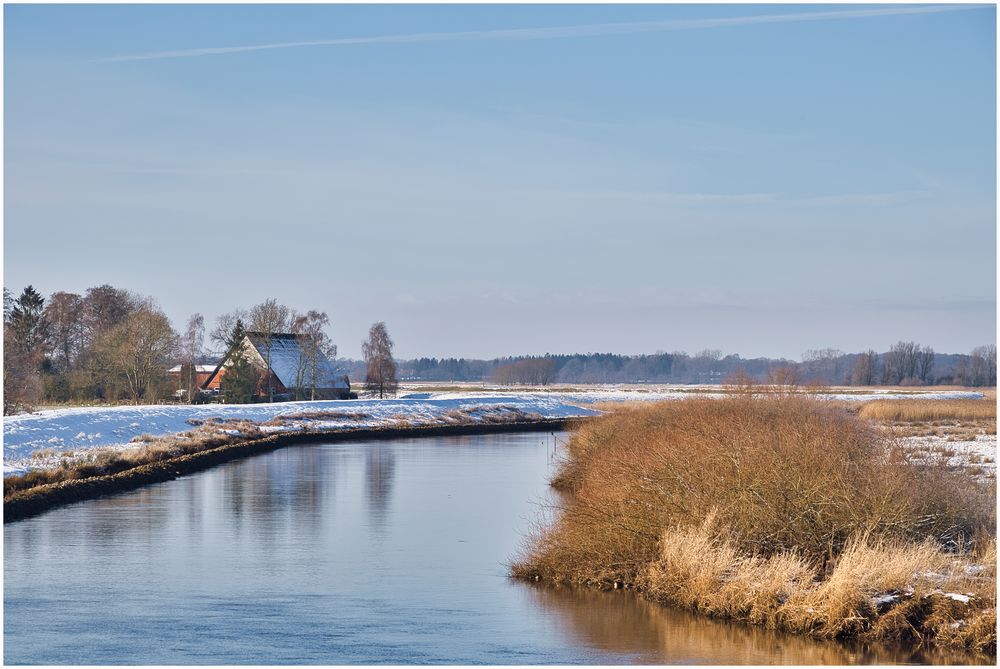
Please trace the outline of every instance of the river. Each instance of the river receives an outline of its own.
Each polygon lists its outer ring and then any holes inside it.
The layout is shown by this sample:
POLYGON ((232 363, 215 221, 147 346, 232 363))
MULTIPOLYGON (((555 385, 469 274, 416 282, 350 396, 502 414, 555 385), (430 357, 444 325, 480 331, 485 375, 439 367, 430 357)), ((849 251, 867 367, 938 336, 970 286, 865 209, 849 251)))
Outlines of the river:
POLYGON ((4 661, 8 664, 585 664, 827 664, 963 661, 946 655, 926 656, 898 649, 825 643, 706 619, 643 602, 631 592, 584 591, 527 584, 506 578, 507 567, 552 495, 546 484, 559 434, 521 433, 295 446, 246 459, 125 494, 79 503, 4 526, 4 661))

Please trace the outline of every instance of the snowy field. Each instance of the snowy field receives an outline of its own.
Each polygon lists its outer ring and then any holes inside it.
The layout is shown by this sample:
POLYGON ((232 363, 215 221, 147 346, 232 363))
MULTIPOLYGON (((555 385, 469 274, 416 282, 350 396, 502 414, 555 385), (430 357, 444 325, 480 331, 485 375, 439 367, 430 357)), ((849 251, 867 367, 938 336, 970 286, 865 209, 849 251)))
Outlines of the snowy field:
MULTIPOLYGON (((58 453, 100 447, 125 448, 133 446, 133 439, 146 434, 154 437, 181 433, 203 423, 245 420, 262 423, 278 419, 281 425, 264 428, 271 431, 304 429, 307 422, 293 418, 296 413, 323 412, 340 416, 308 421, 308 428, 325 430, 357 428, 447 424, 459 411, 464 422, 486 421, 505 414, 547 418, 584 417, 600 413, 586 406, 598 402, 652 401, 681 399, 694 396, 723 397, 718 386, 581 386, 514 391, 480 386, 456 389, 455 383, 439 392, 427 389, 427 384, 409 390, 404 383, 399 399, 385 400, 372 399, 237 405, 161 405, 61 408, 3 418, 4 476, 58 463, 58 453), (49 453, 49 458, 31 457, 37 450, 49 453)), ((922 391, 867 390, 825 393, 816 396, 827 399, 854 401, 917 397, 932 399, 981 398, 981 393, 961 391, 922 391)))
MULTIPOLYGON (((536 387, 530 390, 514 389, 502 386, 469 385, 458 390, 451 390, 461 384, 443 383, 440 391, 433 389, 433 384, 400 384, 400 397, 404 399, 447 399, 508 396, 520 398, 556 398, 566 403, 585 404, 601 402, 652 401, 674 400, 692 397, 723 397, 729 394, 723 391, 723 387, 716 385, 694 385, 676 386, 623 384, 536 387)), ((819 399, 862 402, 880 399, 981 399, 985 396, 981 392, 958 390, 928 390, 924 389, 904 390, 896 388, 880 389, 833 388, 828 392, 820 392, 813 395, 819 399)))
POLYGON ((329 419, 307 421, 310 428, 327 430, 338 429, 446 424, 450 416, 460 412, 466 422, 484 421, 505 413, 509 415, 519 413, 535 418, 582 417, 596 415, 598 411, 566 403, 557 397, 475 397, 440 398, 409 398, 378 400, 345 400, 236 405, 159 405, 64 408, 3 417, 4 475, 23 472, 59 458, 32 459, 32 453, 41 450, 64 451, 103 447, 125 446, 141 435, 159 436, 181 433, 205 423, 245 420, 262 423, 278 419, 283 425, 270 427, 267 431, 303 429, 304 420, 296 420, 296 415, 320 412, 330 415, 329 419))

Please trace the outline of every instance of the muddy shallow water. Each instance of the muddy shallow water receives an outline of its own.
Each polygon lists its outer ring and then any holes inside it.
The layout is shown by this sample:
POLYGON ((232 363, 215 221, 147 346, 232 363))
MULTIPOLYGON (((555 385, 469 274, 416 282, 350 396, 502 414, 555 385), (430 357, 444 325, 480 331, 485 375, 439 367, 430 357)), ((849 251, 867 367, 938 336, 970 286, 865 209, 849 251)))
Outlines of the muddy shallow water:
POLYGON ((506 578, 506 563, 514 556, 550 494, 546 481, 551 469, 554 437, 539 432, 289 447, 118 496, 80 503, 4 526, 4 662, 10 664, 373 664, 385 663, 494 664, 671 664, 834 664, 971 661, 960 655, 929 655, 881 646, 858 647, 821 642, 715 621, 649 604, 629 592, 582 591, 523 583, 506 578))

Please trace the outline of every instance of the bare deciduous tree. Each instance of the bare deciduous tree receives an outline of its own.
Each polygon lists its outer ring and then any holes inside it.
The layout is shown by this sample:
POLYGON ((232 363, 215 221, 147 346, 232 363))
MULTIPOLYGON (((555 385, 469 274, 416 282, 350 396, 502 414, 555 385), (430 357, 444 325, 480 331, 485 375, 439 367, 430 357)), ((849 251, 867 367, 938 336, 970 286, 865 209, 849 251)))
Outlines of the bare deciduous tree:
POLYGON ((280 304, 274 299, 269 299, 251 308, 248 316, 250 324, 249 329, 259 334, 261 338, 261 345, 263 349, 265 362, 267 366, 266 377, 266 385, 268 401, 273 402, 274 398, 273 381, 273 374, 271 370, 271 358, 274 335, 287 332, 290 328, 291 312, 288 307, 280 304))
POLYGON ((74 293, 56 292, 50 296, 44 310, 44 316, 49 325, 49 341, 51 349, 56 356, 57 364, 65 371, 73 369, 78 359, 83 342, 83 327, 82 308, 83 300, 80 295, 74 293))
POLYGON ((128 314, 139 308, 141 299, 125 290, 116 288, 106 284, 88 289, 81 304, 84 333, 84 346, 91 346, 102 333, 106 332, 115 326, 124 321, 128 314))
POLYGON ((870 349, 858 355, 854 362, 850 375, 850 381, 851 385, 868 386, 875 385, 878 378, 878 353, 870 349))
POLYGON ((974 386, 996 386, 997 368, 996 345, 990 344, 975 348, 970 354, 966 375, 966 384, 974 386))
POLYGON ((933 380, 933 369, 935 361, 935 351, 929 346, 925 346, 918 349, 916 353, 916 364, 915 368, 916 376, 923 384, 931 384, 933 380))
POLYGON ((34 402, 38 400, 41 394, 41 379, 37 372, 37 364, 32 358, 21 350, 15 339, 13 331, 5 322, 4 333, 3 362, 3 408, 4 416, 26 410, 31 410, 34 402))
POLYGON ((918 345, 914 342, 898 341, 885 355, 882 379, 883 383, 889 385, 898 385, 904 382, 912 382, 916 377, 918 345))
POLYGON ((189 318, 184 336, 181 340, 182 374, 186 386, 188 402, 194 403, 198 399, 200 392, 197 382, 197 363, 203 351, 205 331, 204 318, 200 313, 195 313, 189 318))
POLYGON ((150 302, 128 315, 124 320, 102 336, 99 344, 111 371, 120 377, 134 402, 147 397, 155 382, 164 376, 170 361, 176 350, 178 338, 165 315, 150 302))
POLYGON ((234 343, 230 340, 234 331, 245 332, 244 325, 247 321, 247 315, 245 310, 237 309, 218 316, 216 320, 216 326, 208 334, 209 339, 213 345, 213 351, 217 354, 224 356, 228 354, 234 343), (237 321, 241 324, 239 329, 237 329, 237 321))
POLYGON ((296 385, 300 393, 304 390, 309 390, 309 399, 316 400, 316 390, 323 381, 333 381, 322 378, 326 367, 322 364, 325 357, 331 361, 336 357, 337 349, 326 332, 329 322, 329 316, 324 312, 311 310, 304 315, 298 315, 293 319, 292 332, 297 335, 300 353, 296 375, 296 385))
POLYGON ((799 370, 800 378, 811 383, 825 385, 842 381, 847 375, 847 370, 838 368, 838 361, 845 355, 842 351, 830 348, 811 349, 804 352, 799 370))
POLYGON ((793 364, 779 364, 771 367, 768 372, 768 384, 785 388, 794 388, 800 384, 800 378, 798 369, 793 364))
POLYGON ((384 322, 377 322, 371 326, 368 339, 362 346, 363 355, 366 365, 366 373, 365 386, 366 390, 373 393, 377 392, 380 399, 388 395, 394 395, 398 388, 398 382, 396 378, 396 364, 392 356, 393 342, 389 336, 384 322))

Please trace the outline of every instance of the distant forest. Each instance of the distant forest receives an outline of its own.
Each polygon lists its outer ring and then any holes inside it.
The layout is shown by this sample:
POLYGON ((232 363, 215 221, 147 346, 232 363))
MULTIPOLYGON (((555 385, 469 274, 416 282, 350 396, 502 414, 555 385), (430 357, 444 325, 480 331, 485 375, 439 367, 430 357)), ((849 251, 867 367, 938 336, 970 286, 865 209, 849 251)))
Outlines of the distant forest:
MULTIPOLYGON (((725 355, 719 350, 707 350, 691 355, 684 352, 631 355, 604 353, 508 357, 489 360, 458 358, 423 358, 397 361, 400 379, 404 381, 484 381, 502 384, 605 383, 722 384, 737 378, 749 378, 760 383, 843 385, 941 385, 996 386, 996 348, 994 344, 978 347, 968 354, 942 354, 913 342, 900 341, 887 352, 846 353, 832 349, 806 351, 801 362, 768 358, 743 358, 735 354, 725 355)), ((364 362, 341 359, 340 363, 353 378, 364 374, 364 362)))

